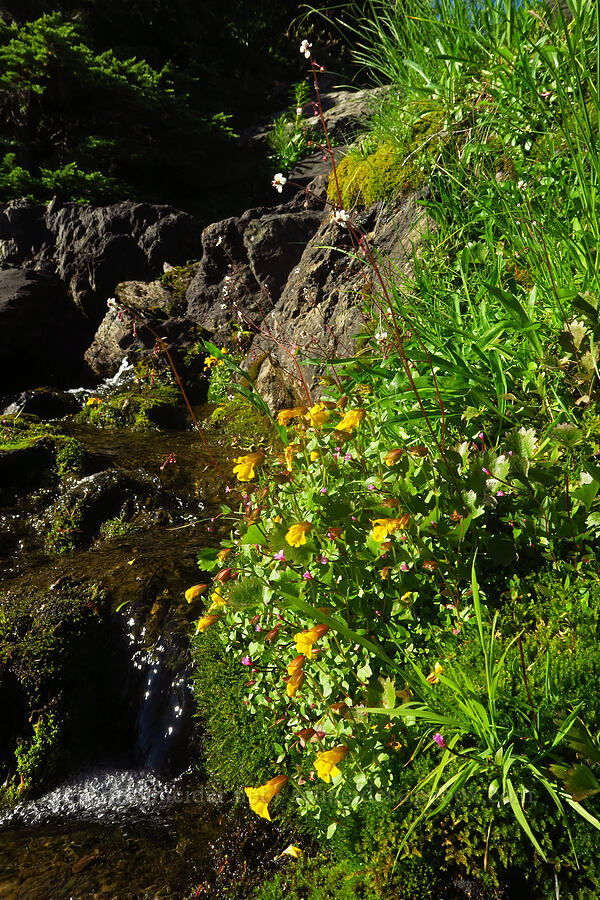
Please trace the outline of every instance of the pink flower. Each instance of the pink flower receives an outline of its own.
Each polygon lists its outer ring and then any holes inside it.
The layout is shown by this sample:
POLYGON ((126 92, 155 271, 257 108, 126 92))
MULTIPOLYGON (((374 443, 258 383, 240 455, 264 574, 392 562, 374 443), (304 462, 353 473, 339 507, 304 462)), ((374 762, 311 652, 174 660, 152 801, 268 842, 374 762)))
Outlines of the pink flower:
POLYGON ((370 484, 366 487, 368 487, 368 490, 372 491, 375 490, 375 486, 374 484, 370 484))
POLYGON ((409 570, 409 567, 407 563, 406 562, 402 562, 400 565, 400 570, 405 572, 409 570))
POLYGON ((438 746, 443 749, 447 747, 446 743, 442 734, 438 732, 433 737, 433 739, 438 746))
POLYGON ((251 660, 249 656, 244 656, 241 661, 242 665, 247 666, 251 666, 252 664, 251 660))
POLYGON ((313 580, 313 576, 308 570, 304 572, 302 577, 306 580, 313 580))
POLYGON ((327 494, 327 489, 325 488, 321 488, 321 493, 323 494, 327 494))
POLYGON ((285 561, 285 557, 283 548, 275 554, 274 553, 273 558, 280 561, 285 561))

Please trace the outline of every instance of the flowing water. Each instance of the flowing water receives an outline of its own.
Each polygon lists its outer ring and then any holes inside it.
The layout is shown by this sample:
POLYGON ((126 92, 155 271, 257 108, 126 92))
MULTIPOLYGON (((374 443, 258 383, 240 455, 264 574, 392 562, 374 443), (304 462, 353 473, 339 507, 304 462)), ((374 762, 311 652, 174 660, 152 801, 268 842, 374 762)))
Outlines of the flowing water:
POLYGON ((229 897, 227 882, 244 880, 248 864, 265 851, 271 860, 270 838, 260 825, 231 815, 232 798, 218 795, 194 775, 191 764, 198 751, 190 686, 190 661, 187 635, 194 612, 184 599, 184 590, 200 578, 195 559, 198 549, 219 537, 219 523, 211 523, 224 487, 198 434, 192 431, 140 434, 119 430, 101 430, 65 421, 60 430, 80 441, 89 453, 91 469, 70 490, 92 487, 96 478, 140 478, 152 486, 152 501, 140 502, 134 521, 140 522, 139 530, 106 540, 93 538, 87 546, 59 555, 48 553, 40 537, 40 490, 0 506, 0 524, 15 537, 11 552, 5 554, 2 589, 9 592, 27 585, 48 587, 66 581, 98 581, 110 591, 115 611, 116 641, 122 644, 120 671, 105 676, 119 683, 119 733, 127 734, 126 746, 110 747, 41 797, 0 810, 0 900, 62 900, 68 898, 181 898, 189 896, 229 897), (177 463, 164 463, 173 454, 177 463))

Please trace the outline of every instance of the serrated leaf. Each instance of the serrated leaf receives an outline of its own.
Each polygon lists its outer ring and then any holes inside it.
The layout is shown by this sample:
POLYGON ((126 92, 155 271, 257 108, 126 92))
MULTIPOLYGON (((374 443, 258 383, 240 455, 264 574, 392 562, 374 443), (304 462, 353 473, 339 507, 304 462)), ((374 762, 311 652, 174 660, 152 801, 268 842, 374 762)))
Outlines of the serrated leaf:
POLYGON ((600 785, 593 773, 588 767, 583 764, 578 764, 571 768, 567 768, 556 765, 550 767, 554 774, 563 782, 565 790, 571 795, 574 801, 579 802, 600 792, 600 785))
POLYGON ((394 681, 388 677, 384 679, 380 679, 382 686, 382 706, 386 709, 394 709, 396 705, 396 689, 394 681))

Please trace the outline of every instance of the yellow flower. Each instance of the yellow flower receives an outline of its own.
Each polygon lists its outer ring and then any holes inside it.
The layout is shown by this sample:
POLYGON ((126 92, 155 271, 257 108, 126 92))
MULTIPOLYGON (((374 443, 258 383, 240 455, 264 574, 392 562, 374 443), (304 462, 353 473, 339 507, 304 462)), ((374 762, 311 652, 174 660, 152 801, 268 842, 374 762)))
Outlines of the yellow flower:
POLYGON ((217 614, 210 615, 206 615, 200 618, 197 623, 196 629, 196 633, 200 633, 205 631, 209 627, 219 620, 220 616, 217 614))
POLYGON ((444 672, 444 667, 437 661, 434 666, 433 670, 427 677, 427 681, 431 684, 435 684, 439 682, 439 676, 444 672))
POLYGON ((288 855, 296 859, 301 858, 304 854, 303 850, 297 846, 291 844, 284 850, 279 856, 288 855))
POLYGON ((315 761, 315 769, 318 776, 326 782, 330 782, 331 778, 334 778, 341 774, 337 764, 343 761, 349 751, 348 747, 342 745, 331 750, 327 751, 318 752, 315 761))
POLYGON ((299 547, 302 545, 306 544, 306 536, 312 528, 311 522, 302 522, 291 525, 286 534, 285 538, 288 544, 293 547, 299 547))
POLYGON ((284 456, 287 469, 291 472, 292 470, 292 464, 293 458, 301 449, 301 445, 297 443, 293 443, 288 446, 284 449, 284 456))
POLYGON ((263 463, 266 455, 261 451, 246 455, 238 457, 234 461, 236 464, 233 469, 234 474, 236 474, 239 481, 251 481, 255 476, 255 467, 263 463))
POLYGON ((209 612, 217 609, 222 606, 226 604, 226 600, 220 593, 219 589, 216 589, 211 596, 211 605, 209 608, 209 612))
POLYGON ((337 430, 342 431, 349 431, 359 426, 366 416, 366 411, 360 407, 347 412, 337 426, 337 430))
POLYGON ((307 411, 307 407, 302 406, 294 408, 282 410, 278 413, 277 418, 279 424, 285 426, 288 424, 291 419, 304 415, 307 411))
POLYGON ((192 603, 195 598, 200 595, 204 593, 208 590, 208 584, 198 584, 191 587, 185 591, 185 597, 188 603, 192 603))
POLYGON ((378 542, 383 542, 389 533, 391 534, 398 530, 404 530, 407 526, 410 517, 406 514, 399 518, 383 518, 370 521, 373 527, 372 534, 374 540, 378 542))
POLYGON ((271 779, 264 785, 256 788, 250 787, 245 787, 244 789, 249 801, 250 808, 261 817, 271 821, 268 806, 271 801, 287 783, 288 779, 284 774, 271 779))
POLYGON ((319 457, 319 452, 315 450, 314 450, 310 452, 310 460, 313 461, 317 460, 319 457))
POLYGON ((311 426, 315 427, 319 427, 325 423, 330 417, 331 413, 327 409, 323 403, 317 403, 308 410, 305 415, 304 418, 308 419, 311 426))
POLYGON ((286 689, 287 697, 294 698, 297 692, 302 685, 305 679, 305 673, 299 669, 294 674, 290 675, 287 681, 286 689))
POLYGON ((304 664, 305 660, 305 655, 300 654, 290 662, 287 667, 287 671, 290 676, 301 670, 304 664))
POLYGON ((312 647, 314 643, 320 639, 329 629, 329 625, 319 624, 304 632, 299 632, 294 635, 294 640, 296 644, 297 653, 304 655, 307 659, 312 659, 314 655, 312 647))
POLYGON ((385 463, 388 467, 395 465, 397 461, 402 457, 403 452, 402 448, 395 448, 385 453, 383 458, 385 463))

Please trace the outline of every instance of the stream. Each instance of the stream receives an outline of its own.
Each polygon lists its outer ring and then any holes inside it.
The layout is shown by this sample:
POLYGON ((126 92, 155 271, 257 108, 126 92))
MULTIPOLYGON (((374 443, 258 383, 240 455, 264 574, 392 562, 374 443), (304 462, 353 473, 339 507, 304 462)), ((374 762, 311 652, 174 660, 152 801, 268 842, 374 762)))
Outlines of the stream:
MULTIPOLYGON (((263 825, 232 811, 232 796, 223 796, 201 780, 193 765, 200 753, 198 724, 194 718, 188 633, 192 619, 199 613, 185 601, 184 590, 202 578, 196 563, 198 549, 225 534, 225 526, 212 525, 224 487, 196 431, 137 433, 125 429, 103 430, 66 419, 58 424, 62 434, 78 440, 86 450, 86 471, 61 489, 68 497, 89 498, 82 506, 86 533, 75 536, 81 545, 60 554, 49 552, 41 536, 58 509, 55 490, 36 483, 28 493, 0 495, 0 589, 4 592, 94 581, 109 591, 113 612, 111 645, 114 649, 98 689, 98 708, 109 705, 108 721, 115 723, 93 754, 42 795, 0 809, 0 900, 68 900, 139 898, 229 897, 226 880, 244 880, 246 869, 264 850, 273 858, 263 825), (134 528, 104 540, 98 530, 99 519, 118 515, 124 509, 134 528)), ((216 441, 210 452, 223 462, 227 456, 216 441)))

